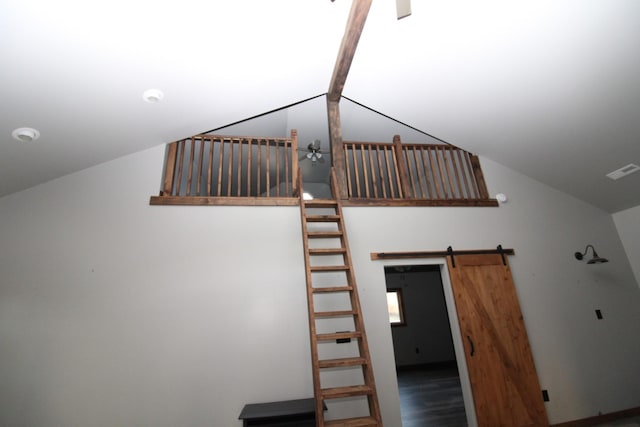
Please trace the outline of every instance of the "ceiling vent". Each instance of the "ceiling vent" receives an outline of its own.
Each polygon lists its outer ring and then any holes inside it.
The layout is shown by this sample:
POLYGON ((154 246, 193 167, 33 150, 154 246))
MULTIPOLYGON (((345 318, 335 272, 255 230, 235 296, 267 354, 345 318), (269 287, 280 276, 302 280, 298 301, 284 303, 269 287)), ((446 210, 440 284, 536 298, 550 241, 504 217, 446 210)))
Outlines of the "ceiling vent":
POLYGON ((617 180, 628 175, 638 171, 640 170, 640 166, 634 164, 630 164, 607 174, 606 176, 611 179, 613 180, 617 180))

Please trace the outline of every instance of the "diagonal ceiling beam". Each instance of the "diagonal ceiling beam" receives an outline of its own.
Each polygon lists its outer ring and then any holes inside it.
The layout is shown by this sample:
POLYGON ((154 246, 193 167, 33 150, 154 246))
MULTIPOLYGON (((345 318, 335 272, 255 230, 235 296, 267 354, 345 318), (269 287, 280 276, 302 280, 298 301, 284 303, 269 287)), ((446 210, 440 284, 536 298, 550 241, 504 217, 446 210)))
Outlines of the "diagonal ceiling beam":
POLYGON ((337 184, 338 188, 333 189, 339 193, 333 195, 337 198, 347 198, 347 183, 345 175, 345 161, 340 116, 339 103, 353 58, 371 5, 372 0, 353 0, 345 31, 342 40, 327 95, 328 122, 330 142, 332 157, 332 165, 336 173, 337 184))
POLYGON ((372 0, 353 0, 345 31, 338 54, 328 92, 328 101, 338 102, 343 91, 347 77, 358 43, 360 37, 366 21, 372 0))

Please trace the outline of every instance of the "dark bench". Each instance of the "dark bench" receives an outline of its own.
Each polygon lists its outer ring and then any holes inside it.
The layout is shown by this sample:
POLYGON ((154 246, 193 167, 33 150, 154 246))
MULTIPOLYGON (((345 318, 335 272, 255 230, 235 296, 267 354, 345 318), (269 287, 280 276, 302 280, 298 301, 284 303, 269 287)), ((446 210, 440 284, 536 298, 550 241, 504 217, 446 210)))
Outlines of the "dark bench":
POLYGON ((315 398, 308 398, 302 399, 274 402, 250 404, 245 405, 240 414, 239 419, 243 420, 243 426, 282 427, 315 427, 315 398))

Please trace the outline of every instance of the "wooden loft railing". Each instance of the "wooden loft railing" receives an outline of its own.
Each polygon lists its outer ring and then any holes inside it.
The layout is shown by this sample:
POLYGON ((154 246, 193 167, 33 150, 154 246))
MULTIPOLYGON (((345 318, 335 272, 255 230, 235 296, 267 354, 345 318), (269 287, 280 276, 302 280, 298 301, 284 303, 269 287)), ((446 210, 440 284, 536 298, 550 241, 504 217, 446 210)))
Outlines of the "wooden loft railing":
POLYGON ((293 129, 289 138, 219 136, 202 134, 168 144, 165 161, 163 185, 159 196, 152 196, 149 203, 160 205, 296 205, 298 201, 298 183, 297 132, 293 129))
MULTIPOLYGON (((152 196, 150 203, 156 205, 298 205, 301 188, 299 177, 297 132, 293 130, 290 138, 249 137, 198 135, 169 144, 166 153, 162 189, 159 196, 152 196)), ((334 156, 334 174, 344 177, 345 188, 333 188, 333 194, 347 206, 497 206, 497 201, 489 198, 478 157, 456 147, 444 144, 404 144, 397 135, 392 143, 342 142, 343 149, 334 154, 343 155, 343 168, 337 168, 334 156)))
POLYGON ((478 157, 456 147, 444 144, 403 144, 397 135, 392 143, 352 142, 343 142, 347 191, 343 205, 448 206, 497 206, 497 202, 489 197, 478 157))

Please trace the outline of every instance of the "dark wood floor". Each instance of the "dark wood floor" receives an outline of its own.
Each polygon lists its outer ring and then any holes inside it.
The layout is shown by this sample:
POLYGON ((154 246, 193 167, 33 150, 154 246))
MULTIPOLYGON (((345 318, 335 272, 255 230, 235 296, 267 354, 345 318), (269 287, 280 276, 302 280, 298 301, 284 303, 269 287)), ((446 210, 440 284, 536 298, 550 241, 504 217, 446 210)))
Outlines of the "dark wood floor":
POLYGON ((419 367, 405 368, 398 368, 398 380, 403 427, 466 427, 467 423, 459 377, 454 363, 442 365, 427 365, 419 367))

